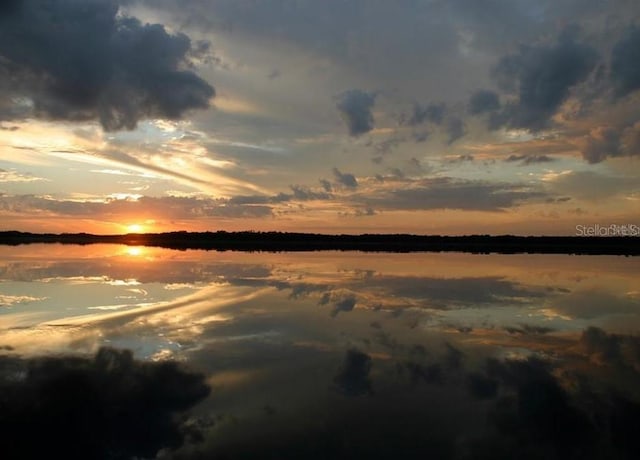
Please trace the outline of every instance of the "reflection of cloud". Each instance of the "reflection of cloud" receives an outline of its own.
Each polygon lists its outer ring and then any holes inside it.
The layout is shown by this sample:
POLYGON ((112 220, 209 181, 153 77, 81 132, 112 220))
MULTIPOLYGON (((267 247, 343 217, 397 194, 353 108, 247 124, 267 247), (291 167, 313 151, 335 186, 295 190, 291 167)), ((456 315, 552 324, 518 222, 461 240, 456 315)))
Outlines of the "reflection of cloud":
POLYGON ((0 391, 3 396, 2 410, 0 414, 0 440, 5 458, 47 458, 53 454, 70 459, 152 458, 162 448, 176 448, 183 444, 185 438, 176 415, 185 411, 208 395, 209 391, 204 376, 185 370, 173 362, 147 363, 134 360, 130 351, 101 348, 93 358, 69 357, 54 357, 25 359, 0 357, 0 391))
POLYGON ((338 389, 347 396, 356 396, 372 393, 371 382, 369 378, 369 374, 371 367, 371 358, 366 354, 356 349, 349 349, 346 353, 342 367, 333 380, 338 389))
POLYGON ((221 263, 195 263, 191 261, 165 260, 160 263, 131 264, 129 259, 125 257, 116 259, 108 258, 91 260, 71 261, 66 260, 44 263, 19 262, 0 266, 0 279, 18 281, 64 282, 70 284, 107 284, 117 286, 134 286, 150 283, 162 283, 176 286, 207 282, 221 282, 226 281, 240 285, 242 280, 268 278, 272 272, 269 267, 257 264, 221 263))
MULTIPOLYGON (((363 398, 349 403, 318 389, 317 378, 323 366, 310 366, 317 371, 306 380, 301 380, 299 363, 308 359, 308 349, 286 352, 280 348, 281 358, 295 363, 285 368, 276 364, 277 373, 264 373, 255 392, 245 383, 238 394, 254 396, 255 402, 249 407, 252 413, 219 431, 210 430, 201 449, 190 451, 197 458, 337 458, 440 458, 444 459, 475 458, 633 458, 637 447, 636 421, 640 413, 640 405, 630 397, 629 387, 623 392, 611 389, 610 373, 602 373, 595 379, 582 357, 563 347, 548 360, 533 356, 508 359, 481 358, 450 361, 452 346, 435 355, 430 347, 415 353, 416 346, 402 346, 387 354, 352 349, 347 351, 337 375, 329 377, 338 392, 352 397, 370 394, 375 384, 377 397, 363 398), (281 407, 269 397, 283 392, 287 405, 265 424, 264 400, 272 407, 281 407), (303 391, 300 405, 289 405, 291 391, 303 391), (269 380, 276 390, 267 396, 264 392, 269 380), (296 378, 297 385, 290 387, 292 373, 296 378), (416 385, 419 381, 430 385, 416 385)), ((262 362, 264 347, 244 349, 250 353, 247 363, 262 362)), ((627 374, 627 383, 637 382, 639 376, 627 374)), ((183 459, 193 458, 185 452, 183 459)))
POLYGON ((635 368, 636 372, 640 372, 640 338, 636 336, 614 334, 610 334, 600 328, 592 327, 588 327, 582 334, 579 341, 579 346, 582 348, 592 361, 602 365, 623 368, 635 368))
POLYGON ((629 296, 618 295, 599 288, 592 288, 577 291, 561 296, 550 302, 554 310, 574 318, 583 318, 588 319, 611 315, 631 313, 640 313, 640 300, 629 296))
POLYGON ((357 300, 356 296, 352 292, 341 290, 334 291, 329 291, 324 293, 319 301, 320 305, 332 304, 333 309, 330 316, 336 317, 340 312, 349 312, 353 310, 356 304, 357 300))
POLYGON ((572 396, 559 383, 552 373, 550 364, 533 358, 522 361, 501 361, 494 360, 488 361, 489 376, 495 379, 508 389, 515 392, 515 400, 505 394, 491 410, 496 427, 501 434, 500 438, 493 440, 498 448, 505 447, 513 440, 519 439, 520 448, 523 452, 532 451, 539 451, 543 457, 558 455, 574 456, 586 448, 596 429, 587 414, 573 405, 572 396))
POLYGON ((228 286, 213 284, 204 287, 192 293, 168 300, 135 305, 137 308, 119 309, 95 312, 89 315, 82 313, 76 316, 57 317, 46 321, 42 319, 43 314, 20 315, 5 316, 5 328, 2 332, 4 340, 24 353, 37 353, 43 350, 58 349, 67 349, 75 343, 82 343, 91 345, 100 344, 108 337, 135 337, 147 350, 156 351, 172 343, 193 344, 195 339, 212 323, 226 321, 228 316, 221 317, 216 314, 226 306, 248 301, 263 294, 264 290, 228 286), (157 335, 159 327, 163 328, 163 334, 157 335))
POLYGON ((492 305, 491 306, 528 302, 546 295, 541 289, 525 286, 501 277, 481 277, 445 278, 379 275, 374 276, 357 284, 359 288, 383 293, 387 296, 421 300, 428 302, 428 306, 445 309, 466 306, 492 305))
POLYGON ((44 297, 37 297, 25 295, 16 296, 12 295, 6 295, 0 294, 0 306, 9 307, 18 304, 23 304, 40 301, 47 299, 44 297))

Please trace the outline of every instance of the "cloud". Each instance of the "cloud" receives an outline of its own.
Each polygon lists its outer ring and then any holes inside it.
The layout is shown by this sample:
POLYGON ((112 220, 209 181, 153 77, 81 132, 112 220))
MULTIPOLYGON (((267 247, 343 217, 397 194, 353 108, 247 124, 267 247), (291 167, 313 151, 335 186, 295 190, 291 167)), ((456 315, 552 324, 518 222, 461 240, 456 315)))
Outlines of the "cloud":
POLYGON ((334 196, 326 190, 325 184, 321 182, 323 186, 323 191, 316 190, 300 185, 290 185, 291 193, 287 193, 281 192, 275 195, 240 195, 229 198, 229 203, 236 205, 278 204, 293 201, 302 201, 325 200, 331 199, 334 196))
POLYGON ((339 95, 336 106, 340 113, 342 118, 347 125, 348 129, 350 135, 355 137, 366 133, 372 130, 374 126, 374 120, 372 112, 376 97, 376 93, 371 93, 356 89, 351 89, 339 95))
POLYGON ((557 111, 560 106, 569 96, 571 88, 584 80, 595 66, 597 61, 597 55, 594 49, 587 45, 576 43, 565 34, 558 42, 553 44, 521 45, 517 53, 502 57, 493 70, 493 77, 504 92, 517 94, 517 100, 506 105, 494 120, 494 125, 502 124, 514 128, 521 128, 537 131, 547 127, 551 118, 557 111))
POLYGON ((620 152, 620 133, 616 129, 609 127, 599 127, 592 130, 590 134, 585 137, 582 152, 583 157, 590 163, 598 163, 610 156, 619 156, 620 152))
POLYGON ((350 188, 355 188, 359 185, 354 175, 349 173, 343 173, 338 170, 338 168, 333 168, 333 173, 336 180, 339 184, 345 187, 350 188))
POLYGON ((473 155, 469 154, 461 154, 454 158, 448 159, 446 161, 447 164, 455 164, 468 162, 472 162, 475 160, 474 159, 473 155))
POLYGON ((481 89, 473 93, 469 101, 469 111, 472 115, 476 115, 494 111, 500 109, 500 103, 498 94, 492 91, 481 89))
POLYGON ((448 144, 451 144, 460 138, 463 137, 466 131, 464 122, 458 117, 453 117, 448 120, 446 126, 446 131, 448 135, 448 144))
POLYGON ((41 181, 45 179, 28 174, 22 174, 17 172, 13 170, 8 170, 0 169, 0 183, 5 182, 28 182, 41 181))
POLYGON ((640 180, 631 177, 603 175, 592 171, 573 171, 560 174, 551 178, 547 182, 550 189, 555 193, 561 195, 567 195, 574 198, 592 201, 603 200, 617 195, 626 194, 631 194, 636 190, 640 190, 640 180))
POLYGON ((437 125, 443 124, 442 123, 446 114, 446 105, 443 103, 432 103, 425 106, 415 103, 410 116, 403 114, 400 119, 400 123, 412 126, 419 125, 426 122, 430 122, 437 125))
POLYGON ((320 183, 322 187, 325 191, 329 193, 333 191, 333 189, 332 185, 330 181, 326 179, 320 179, 320 183))
POLYGON ((640 28, 634 25, 629 28, 624 35, 615 45, 612 51, 611 60, 610 77, 613 83, 616 95, 620 97, 624 96, 640 88, 640 28))
MULTIPOLYGON (((137 121, 147 118, 179 119, 187 110, 207 108, 215 92, 212 86, 188 69, 191 40, 183 33, 171 34, 161 24, 143 24, 138 19, 119 14, 118 2, 114 0, 62 0, 54 2, 43 0, 26 0, 17 7, 2 10, 0 16, 0 73, 2 80, 0 91, 4 98, 23 98, 29 101, 30 115, 46 119, 78 121, 85 120, 98 120, 106 131, 136 128, 137 121)), ((3 113, 5 118, 13 116, 5 109, 3 113)))
POLYGON ((148 363, 134 360, 130 351, 102 348, 92 357, 52 357, 23 359, 0 356, 0 390, 3 396, 3 409, 0 413, 0 440, 7 458, 47 458, 54 453, 68 459, 151 458, 162 448, 178 448, 185 440, 185 434, 177 416, 207 396, 210 390, 203 375, 190 372, 173 362, 148 363))
POLYGON ((352 200, 359 201, 376 209, 417 210, 442 209, 455 209, 485 211, 499 211, 516 206, 527 201, 544 198, 547 193, 515 184, 488 183, 481 181, 458 180, 442 177, 443 178, 416 180, 404 180, 402 188, 381 191, 375 194, 353 196, 352 200))
POLYGON ((521 162, 522 165, 528 165, 532 164, 541 163, 553 162, 554 160, 553 158, 547 155, 543 154, 523 154, 519 155, 513 154, 504 159, 505 162, 521 162))
POLYGON ((237 218, 265 217, 273 215, 271 207, 267 205, 238 203, 222 198, 217 199, 209 198, 179 197, 172 196, 166 197, 152 197, 144 196, 137 199, 117 199, 107 198, 100 201, 78 201, 31 195, 0 195, 0 212, 16 214, 40 213, 67 216, 82 216, 87 218, 112 220, 114 216, 151 215, 155 218, 178 219, 191 219, 207 217, 222 217, 237 218))
POLYGON ((578 141, 584 159, 593 164, 601 162, 610 157, 616 157, 640 155, 640 122, 623 128, 608 126, 602 126, 593 128, 586 136, 578 141))
POLYGON ((521 327, 510 326, 506 326, 502 328, 510 334, 527 335, 537 335, 546 334, 553 331, 555 329, 549 327, 541 326, 537 326, 524 323, 519 326, 521 327))

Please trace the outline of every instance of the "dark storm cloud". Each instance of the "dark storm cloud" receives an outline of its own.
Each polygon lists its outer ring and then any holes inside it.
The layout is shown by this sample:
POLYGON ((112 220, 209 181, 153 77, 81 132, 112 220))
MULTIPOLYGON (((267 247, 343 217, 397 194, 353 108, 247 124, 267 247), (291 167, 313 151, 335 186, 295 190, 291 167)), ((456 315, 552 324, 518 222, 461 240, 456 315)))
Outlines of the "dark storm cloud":
MULTIPOLYGON (((207 108, 214 93, 214 88, 187 68, 191 45, 190 38, 183 34, 169 34, 161 24, 144 24, 135 18, 119 15, 118 1, 113 0, 26 0, 16 7, 2 10, 0 17, 0 74, 3 78, 0 88, 3 98, 25 98, 33 103, 32 116, 57 120, 99 120, 105 130, 134 129, 139 120, 152 117, 178 119, 188 110, 207 108)), ((3 110, 3 117, 11 117, 11 113, 3 110)))
POLYGON ((159 449, 180 447, 186 439, 177 416, 207 396, 210 391, 204 375, 192 373, 183 369, 174 362, 147 363, 134 360, 130 351, 101 348, 93 358, 69 357, 54 357, 25 359, 0 357, 0 437, 4 457, 15 459, 47 458, 96 459, 154 458, 159 449))
MULTIPOLYGON (((493 70, 493 76, 503 91, 517 94, 517 101, 504 107, 500 115, 502 124, 515 128, 522 128, 537 131, 547 127, 551 118, 569 95, 572 87, 585 80, 598 61, 595 50, 587 45, 578 43, 564 34, 557 43, 551 44, 521 45, 517 53, 503 57, 493 70)), ((499 124, 497 118, 493 124, 499 124)))
POLYGON ((640 88, 640 28, 633 26, 628 29, 624 35, 615 45, 612 51, 611 62, 611 77, 615 90, 617 96, 623 96, 640 88))
POLYGON ((336 168, 333 168, 333 173, 337 183, 345 187, 351 188, 355 188, 359 185, 354 175, 350 173, 343 173, 336 168))
POLYGON ((492 91, 480 89, 472 94, 469 101, 469 112, 473 115, 480 114, 497 110, 500 108, 500 103, 498 94, 492 91))
POLYGON ((351 136, 358 136, 366 133, 372 130, 374 126, 374 121, 372 110, 375 103, 376 94, 356 89, 352 89, 345 92, 338 96, 338 100, 336 106, 346 124, 351 136))

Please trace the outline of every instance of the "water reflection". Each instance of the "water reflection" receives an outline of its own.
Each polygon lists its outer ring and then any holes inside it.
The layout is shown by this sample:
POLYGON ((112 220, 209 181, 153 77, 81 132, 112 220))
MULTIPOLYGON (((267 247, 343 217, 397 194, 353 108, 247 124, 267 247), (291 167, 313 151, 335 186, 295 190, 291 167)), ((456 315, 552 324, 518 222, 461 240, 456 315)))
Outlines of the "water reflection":
POLYGON ((4 458, 47 458, 53 453, 62 458, 81 459, 110 459, 153 458, 161 449, 180 447, 186 439, 185 421, 175 416, 207 396, 210 390, 203 375, 192 373, 171 362, 149 363, 134 360, 130 351, 102 348, 92 357, 49 357, 24 359, 0 356, 0 391, 2 395, 2 408, 0 422, 4 458))
POLYGON ((24 364, 43 355, 91 355, 105 346, 131 350, 141 362, 181 362, 203 373, 211 393, 176 430, 193 433, 175 442, 153 445, 154 452, 126 454, 151 457, 157 452, 165 458, 340 458, 365 456, 403 458, 432 456, 436 458, 636 458, 639 450, 633 436, 640 422, 640 294, 636 288, 640 265, 637 258, 591 256, 331 253, 266 254, 171 251, 154 248, 29 246, 4 249, 0 269, 0 344, 4 349, 2 380, 10 382, 17 362, 24 364))

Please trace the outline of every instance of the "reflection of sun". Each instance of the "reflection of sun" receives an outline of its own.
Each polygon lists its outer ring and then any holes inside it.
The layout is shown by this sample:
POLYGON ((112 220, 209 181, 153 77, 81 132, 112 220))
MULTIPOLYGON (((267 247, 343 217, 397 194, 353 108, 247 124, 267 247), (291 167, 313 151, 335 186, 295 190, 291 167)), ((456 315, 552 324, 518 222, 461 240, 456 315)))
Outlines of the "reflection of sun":
POLYGON ((129 233, 141 233, 144 229, 144 227, 142 225, 138 224, 132 224, 127 226, 127 229, 129 233))
POLYGON ((139 247, 129 247, 126 249, 126 253, 130 256, 134 256, 135 257, 140 256, 142 255, 144 251, 143 248, 139 247))

